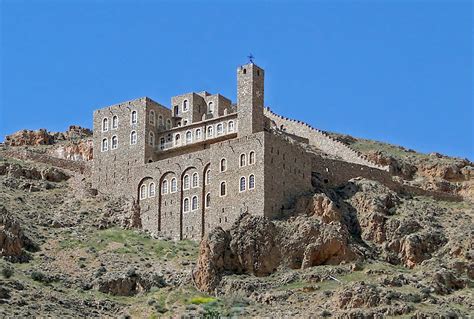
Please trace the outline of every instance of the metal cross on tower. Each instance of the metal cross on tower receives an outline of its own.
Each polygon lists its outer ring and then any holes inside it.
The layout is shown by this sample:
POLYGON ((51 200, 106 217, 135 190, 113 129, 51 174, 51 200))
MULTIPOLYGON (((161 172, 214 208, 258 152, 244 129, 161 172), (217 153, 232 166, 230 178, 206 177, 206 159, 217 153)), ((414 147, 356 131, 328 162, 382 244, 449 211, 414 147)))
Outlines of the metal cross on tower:
POLYGON ((253 59, 255 58, 252 54, 251 52, 247 57, 248 57, 250 63, 253 63, 253 59))

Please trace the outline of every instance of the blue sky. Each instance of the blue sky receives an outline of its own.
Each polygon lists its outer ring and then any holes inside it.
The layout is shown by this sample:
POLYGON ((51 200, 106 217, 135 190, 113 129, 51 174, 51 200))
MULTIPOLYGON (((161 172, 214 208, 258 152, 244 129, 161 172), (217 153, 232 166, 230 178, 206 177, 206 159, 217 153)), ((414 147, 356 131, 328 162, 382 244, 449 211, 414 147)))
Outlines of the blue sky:
POLYGON ((446 154, 474 159, 473 98, 473 36, 472 3, 468 1, 329 1, 297 2, 269 1, 265 2, 155 1, 43 1, 1 0, 1 40, 0 137, 23 128, 62 131, 71 123, 91 127, 93 109, 146 95, 168 107, 172 96, 186 92, 206 90, 236 99, 236 66, 246 63, 249 52, 254 53, 256 63, 266 70, 266 105, 282 115, 302 120, 322 129, 393 143, 425 152, 437 151, 446 154))

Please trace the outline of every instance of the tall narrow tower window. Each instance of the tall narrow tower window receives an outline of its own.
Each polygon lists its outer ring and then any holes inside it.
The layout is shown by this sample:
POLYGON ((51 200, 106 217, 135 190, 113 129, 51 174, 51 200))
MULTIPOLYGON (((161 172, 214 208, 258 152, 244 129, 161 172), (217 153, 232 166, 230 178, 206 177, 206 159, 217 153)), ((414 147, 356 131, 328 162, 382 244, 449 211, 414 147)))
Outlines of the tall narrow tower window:
POLYGON ((209 102, 208 105, 208 112, 210 113, 214 113, 214 104, 213 102, 209 102))
POLYGON ((104 118, 102 122, 102 132, 107 132, 108 130, 108 118, 104 118))
POLYGON ((189 100, 184 100, 183 103, 183 112, 187 112, 189 108, 188 101, 189 100))
POLYGON ((131 124, 136 124, 137 122, 137 113, 136 111, 132 111, 131 114, 131 124))
POLYGON ((220 187, 220 196, 225 196, 226 194, 226 182, 221 182, 220 187))
POLYGON ((155 137, 154 132, 150 131, 149 134, 149 144, 150 146, 154 146, 155 144, 155 137))
POLYGON ((132 131, 130 135, 130 144, 133 145, 137 144, 137 135, 136 131, 132 131))
POLYGON ((104 153, 104 151, 108 151, 108 139, 106 138, 105 137, 102 141, 101 149, 104 153))
POLYGON ((114 135, 111 140, 111 149, 117 149, 118 147, 118 140, 117 136, 114 135))
POLYGON ((117 116, 113 116, 112 123, 112 129, 117 129, 118 127, 118 118, 117 116))
POLYGON ((156 116, 154 111, 152 110, 151 109, 150 114, 149 123, 154 126, 156 121, 156 116))

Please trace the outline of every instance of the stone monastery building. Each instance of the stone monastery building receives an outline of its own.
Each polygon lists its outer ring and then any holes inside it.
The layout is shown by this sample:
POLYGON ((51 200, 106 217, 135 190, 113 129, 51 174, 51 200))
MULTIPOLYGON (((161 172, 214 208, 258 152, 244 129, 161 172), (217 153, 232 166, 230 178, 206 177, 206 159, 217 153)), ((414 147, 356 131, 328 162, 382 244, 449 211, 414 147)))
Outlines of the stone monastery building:
POLYGON ((122 195, 130 197, 139 204, 143 228, 153 233, 177 239, 200 239, 205 232, 216 226, 227 228, 244 212, 275 219, 285 209, 291 206, 296 198, 312 190, 312 178, 319 178, 326 183, 337 183, 362 174, 386 173, 387 168, 378 166, 338 141, 302 122, 281 117, 264 107, 264 70, 252 62, 237 68, 237 104, 233 103, 223 95, 204 92, 182 94, 171 99, 171 109, 146 97, 102 108, 94 112, 94 145, 101 145, 94 148, 93 173, 93 187, 103 194, 122 195))

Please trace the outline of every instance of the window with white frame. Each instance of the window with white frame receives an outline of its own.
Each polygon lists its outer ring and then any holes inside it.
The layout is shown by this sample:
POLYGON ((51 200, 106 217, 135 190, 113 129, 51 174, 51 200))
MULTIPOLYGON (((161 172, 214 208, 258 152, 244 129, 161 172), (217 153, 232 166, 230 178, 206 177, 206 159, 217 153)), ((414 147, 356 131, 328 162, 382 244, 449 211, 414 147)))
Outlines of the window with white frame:
POLYGON ((213 135, 213 126, 208 126, 207 131, 207 137, 212 137, 213 135))
POLYGON ((190 178, 188 174, 186 174, 185 176, 184 174, 183 181, 183 189, 186 190, 190 188, 190 178))
POLYGON ((196 129, 195 134, 196 140, 200 140, 202 137, 202 133, 201 129, 196 129))
POLYGON ((249 154, 249 161, 248 159, 249 165, 251 165, 255 163, 255 152, 253 151, 252 150, 249 154))
POLYGON ((117 149, 118 147, 118 139, 116 135, 114 135, 113 137, 112 135, 111 144, 111 149, 117 149))
POLYGON ((226 171, 227 167, 226 159, 224 158, 222 158, 220 162, 220 172, 222 172, 226 171))
POLYGON ((220 196, 225 196, 226 194, 226 183, 224 180, 222 183, 221 181, 220 188, 220 196))
POLYGON ((246 179, 245 177, 241 177, 240 180, 239 191, 242 192, 246 190, 246 179))
POLYGON ((211 196, 210 193, 207 193, 206 195, 205 202, 205 206, 206 208, 210 207, 211 196))
POLYGON ((130 144, 133 145, 137 144, 137 135, 136 131, 132 131, 130 135, 130 144))
POLYGON ((240 167, 246 166, 246 154, 241 154, 240 157, 240 167))
POLYGON ((150 113, 149 123, 154 126, 156 122, 156 115, 154 110, 151 110, 150 113))
POLYGON ((223 124, 221 123, 220 122, 217 126, 217 135, 219 135, 223 134, 223 124))
POLYGON ((102 143, 101 148, 102 152, 108 151, 108 139, 106 138, 105 137, 102 141, 102 143))
POLYGON ((186 134, 186 142, 187 144, 192 143, 192 133, 191 131, 187 131, 186 134))
POLYGON ((136 112, 135 110, 131 112, 131 124, 136 124, 137 122, 137 110, 136 112))
POLYGON ((189 109, 189 107, 188 100, 184 100, 183 103, 183 112, 187 112, 189 109))
POLYGON ((184 198, 183 203, 183 211, 185 212, 189 212, 189 198, 184 198))
POLYGON ((208 112, 210 113, 214 113, 214 104, 212 101, 208 103, 208 112))
POLYGON ((153 183, 150 183, 149 188, 149 197, 155 197, 156 187, 155 188, 155 183, 151 182, 153 183))
POLYGON ((175 136, 175 146, 180 145, 181 141, 180 139, 180 135, 178 132, 175 136))
POLYGON ((234 132, 235 128, 235 124, 234 121, 229 121, 228 124, 228 132, 234 132))
POLYGON ((256 188, 255 187, 255 177, 253 174, 249 176, 249 188, 248 186, 249 190, 256 188))
POLYGON ((198 202, 198 198, 197 196, 193 196, 191 202, 191 210, 193 210, 193 211, 198 209, 199 207, 198 202))
POLYGON ((107 132, 108 130, 108 118, 104 118, 102 122, 102 132, 107 132))
POLYGON ((149 134, 149 144, 150 146, 154 146, 155 144, 155 137, 154 132, 150 131, 149 134))
POLYGON ((210 171, 209 168, 206 172, 205 180, 205 184, 208 185, 210 184, 210 171))
POLYGON ((162 181, 162 191, 161 193, 163 194, 167 194, 168 192, 168 182, 166 179, 162 181))
POLYGON ((171 193, 173 193, 177 191, 177 180, 176 178, 172 178, 171 181, 171 193))
POLYGON ((112 121, 112 129, 117 129, 118 127, 118 116, 114 115, 116 116, 113 116, 112 121))
POLYGON ((140 191, 140 199, 145 199, 147 194, 147 188, 145 184, 143 184, 142 186, 141 184, 140 191))
POLYGON ((199 177, 197 172, 196 172, 192 174, 192 188, 194 188, 198 187, 199 183, 199 177))

